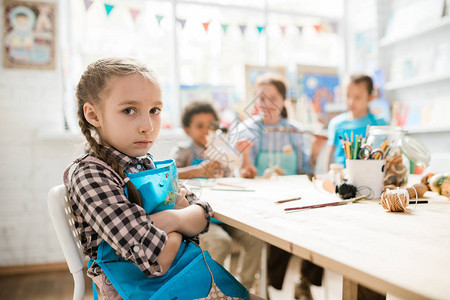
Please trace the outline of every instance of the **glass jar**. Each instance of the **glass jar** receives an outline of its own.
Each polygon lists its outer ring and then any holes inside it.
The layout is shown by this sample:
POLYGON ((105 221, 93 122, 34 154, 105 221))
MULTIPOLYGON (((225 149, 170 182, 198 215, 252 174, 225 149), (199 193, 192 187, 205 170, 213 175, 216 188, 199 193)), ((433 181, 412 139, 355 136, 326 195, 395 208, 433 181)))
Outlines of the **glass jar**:
POLYGON ((410 159, 416 164, 426 167, 428 165, 430 158, 429 152, 423 144, 410 136, 406 135, 407 131, 400 127, 392 126, 371 126, 368 133, 367 142, 372 148, 372 151, 383 148, 383 143, 387 143, 387 148, 385 147, 384 155, 386 160, 385 176, 384 183, 385 186, 390 185, 401 187, 405 186, 408 181, 408 177, 410 173, 410 159))
POLYGON ((329 165, 329 172, 328 176, 331 181, 335 186, 339 186, 340 184, 344 182, 344 174, 343 172, 344 166, 343 164, 333 163, 329 165))

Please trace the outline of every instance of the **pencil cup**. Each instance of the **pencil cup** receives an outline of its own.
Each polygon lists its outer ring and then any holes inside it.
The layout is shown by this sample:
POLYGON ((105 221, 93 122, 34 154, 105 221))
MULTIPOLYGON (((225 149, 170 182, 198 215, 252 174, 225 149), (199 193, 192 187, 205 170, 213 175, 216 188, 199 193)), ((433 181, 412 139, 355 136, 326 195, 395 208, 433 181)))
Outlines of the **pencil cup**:
POLYGON ((348 174, 348 182, 353 185, 357 187, 360 195, 367 195, 366 199, 367 198, 380 198, 383 188, 384 182, 385 168, 386 160, 359 160, 347 159, 346 163, 348 174))

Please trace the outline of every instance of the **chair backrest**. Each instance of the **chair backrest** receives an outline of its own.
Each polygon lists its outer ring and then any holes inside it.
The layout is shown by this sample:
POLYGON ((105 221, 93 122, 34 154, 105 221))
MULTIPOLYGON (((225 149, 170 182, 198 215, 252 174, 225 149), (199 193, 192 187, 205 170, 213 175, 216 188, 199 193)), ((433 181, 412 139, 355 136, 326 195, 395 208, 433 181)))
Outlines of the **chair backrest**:
POLYGON ((77 232, 74 226, 74 221, 71 213, 71 209, 66 194, 66 189, 64 185, 59 185, 50 189, 48 196, 48 205, 49 213, 65 258, 68 265, 69 269, 73 276, 75 285, 73 299, 83 299, 84 291, 84 281, 83 268, 85 257, 81 250, 81 243, 77 232))

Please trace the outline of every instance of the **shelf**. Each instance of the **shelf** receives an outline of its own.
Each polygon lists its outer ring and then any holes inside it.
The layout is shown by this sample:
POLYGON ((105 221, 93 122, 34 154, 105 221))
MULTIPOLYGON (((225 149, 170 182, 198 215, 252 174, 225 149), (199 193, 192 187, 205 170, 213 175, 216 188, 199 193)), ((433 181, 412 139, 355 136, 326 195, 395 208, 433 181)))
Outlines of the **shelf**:
POLYGON ((434 126, 430 127, 424 126, 425 127, 421 127, 405 128, 408 134, 418 134, 437 133, 442 133, 449 132, 450 134, 450 126, 434 126))
POLYGON ((433 31, 441 28, 450 27, 450 16, 445 16, 440 19, 414 31, 406 33, 405 34, 400 36, 386 37, 382 38, 379 43, 381 47, 386 47, 402 41, 408 40, 433 31))
POLYGON ((444 74, 432 75, 424 77, 413 78, 409 79, 387 82, 385 86, 386 91, 390 91, 395 90, 407 88, 415 86, 418 86, 426 84, 431 83, 448 80, 450 80, 450 73, 446 73, 444 74))

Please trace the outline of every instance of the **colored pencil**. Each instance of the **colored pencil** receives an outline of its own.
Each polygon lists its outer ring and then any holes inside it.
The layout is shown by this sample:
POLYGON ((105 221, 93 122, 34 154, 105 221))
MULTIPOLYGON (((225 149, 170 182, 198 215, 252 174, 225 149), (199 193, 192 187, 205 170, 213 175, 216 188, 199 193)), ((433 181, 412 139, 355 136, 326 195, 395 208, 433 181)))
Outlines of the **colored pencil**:
POLYGON ((299 200, 302 198, 300 197, 296 197, 298 198, 294 198, 283 200, 276 201, 273 203, 284 203, 292 201, 299 200))
POLYGON ((217 182, 216 185, 227 186, 227 187, 231 187, 239 189, 245 189, 245 187, 243 186, 239 186, 230 184, 217 182))
POLYGON ((350 199, 334 202, 319 204, 315 205, 311 205, 299 207, 293 207, 283 209, 286 211, 294 211, 308 209, 318 208, 331 206, 335 206, 342 205, 354 202, 361 199, 365 198, 365 196, 361 196, 351 199, 350 199))

